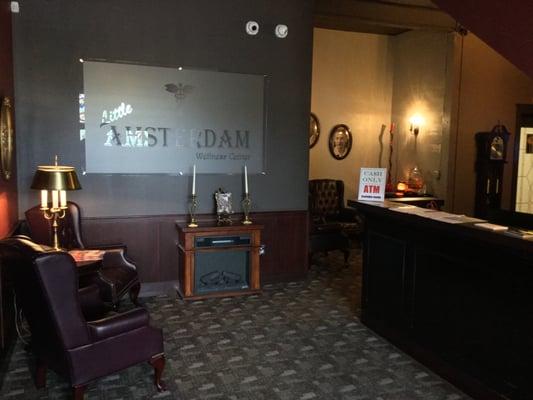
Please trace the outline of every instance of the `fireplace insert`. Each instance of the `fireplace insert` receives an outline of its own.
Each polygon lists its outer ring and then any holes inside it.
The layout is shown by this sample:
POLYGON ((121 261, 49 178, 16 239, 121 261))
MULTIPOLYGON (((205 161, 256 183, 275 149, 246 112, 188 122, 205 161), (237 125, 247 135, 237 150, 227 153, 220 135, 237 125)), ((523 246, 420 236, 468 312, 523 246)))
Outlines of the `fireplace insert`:
POLYGON ((237 235, 235 236, 215 236, 197 237, 195 241, 196 249, 195 255, 194 292, 195 295, 203 295, 209 293, 222 291, 229 292, 250 289, 250 249, 248 246, 250 243, 250 235, 237 235), (242 249, 234 246, 244 246, 242 249), (217 248, 215 252, 213 248, 217 248))

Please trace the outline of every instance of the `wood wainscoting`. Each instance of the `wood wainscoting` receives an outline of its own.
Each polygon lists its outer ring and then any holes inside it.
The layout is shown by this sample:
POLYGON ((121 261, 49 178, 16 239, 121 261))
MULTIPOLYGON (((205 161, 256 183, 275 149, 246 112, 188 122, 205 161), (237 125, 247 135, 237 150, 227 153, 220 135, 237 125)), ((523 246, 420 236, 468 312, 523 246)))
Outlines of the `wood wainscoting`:
MULTIPOLYGON (((128 256, 134 260, 137 265, 141 282, 153 282, 176 281, 178 277, 178 269, 179 257, 177 245, 178 241, 178 233, 176 222, 183 224, 187 222, 188 215, 164 215, 158 216, 84 218, 82 223, 85 242, 89 245, 116 243, 126 243, 128 250, 128 256)), ((258 212, 251 215, 253 222, 264 226, 262 233, 262 242, 265 246, 265 254, 261 256, 261 284, 292 280, 302 280, 308 271, 308 211, 278 211, 276 212, 258 212)), ((215 215, 199 215, 199 224, 215 221, 215 215)), ((240 224, 241 214, 233 215, 234 224, 240 224)))

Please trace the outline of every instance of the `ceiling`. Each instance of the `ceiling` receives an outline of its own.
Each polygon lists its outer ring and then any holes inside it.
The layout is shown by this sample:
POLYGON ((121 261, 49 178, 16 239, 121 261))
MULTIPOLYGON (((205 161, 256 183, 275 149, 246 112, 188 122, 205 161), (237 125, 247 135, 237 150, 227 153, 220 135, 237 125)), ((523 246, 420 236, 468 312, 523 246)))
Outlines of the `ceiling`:
POLYGON ((533 0, 374 0, 314 0, 314 27, 390 35, 396 35, 411 30, 431 29, 432 30, 451 31, 468 29, 532 78, 533 76, 533 26, 530 19, 533 14, 533 0))
POLYGON ((314 26, 322 28, 371 33, 390 35, 396 35, 410 30, 425 29, 452 31, 456 28, 456 21, 428 0, 314 0, 314 26))
POLYGON ((434 0, 441 8, 455 17, 464 27, 472 32, 531 77, 533 77, 533 32, 533 24, 531 20, 533 13, 533 1, 527 0, 434 0))

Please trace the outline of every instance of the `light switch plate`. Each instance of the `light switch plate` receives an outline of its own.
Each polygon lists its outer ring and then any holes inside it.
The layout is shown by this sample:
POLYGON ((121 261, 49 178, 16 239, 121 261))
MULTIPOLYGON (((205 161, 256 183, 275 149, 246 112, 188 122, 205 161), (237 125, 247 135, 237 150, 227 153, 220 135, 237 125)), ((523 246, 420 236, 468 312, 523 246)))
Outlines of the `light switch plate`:
POLYGON ((11 1, 10 6, 11 12, 14 13, 19 13, 20 9, 19 6, 19 2, 17 1, 11 1))

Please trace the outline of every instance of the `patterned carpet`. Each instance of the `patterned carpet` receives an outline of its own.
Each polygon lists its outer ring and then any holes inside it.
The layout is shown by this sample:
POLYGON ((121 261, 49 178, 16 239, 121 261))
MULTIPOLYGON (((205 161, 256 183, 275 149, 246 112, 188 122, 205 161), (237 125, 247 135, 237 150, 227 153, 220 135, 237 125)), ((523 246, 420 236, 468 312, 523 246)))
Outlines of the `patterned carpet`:
MULTIPOLYGON (((187 302, 168 297, 144 298, 154 324, 163 328, 167 361, 164 377, 169 390, 157 394, 152 383, 152 370, 148 364, 139 365, 95 382, 89 386, 85 399, 169 399, 192 400, 226 399, 283 400, 339 399, 346 400, 459 400, 467 397, 363 326, 355 315, 359 312, 360 275, 361 256, 356 249, 347 268, 342 267, 342 256, 332 253, 325 257, 316 257, 306 281, 265 286, 262 295, 187 302)), ((30 359, 19 341, 13 353, 0 395, 1 399, 70 399, 70 390, 67 384, 52 372, 48 374, 47 389, 36 390, 29 374, 30 359)))

